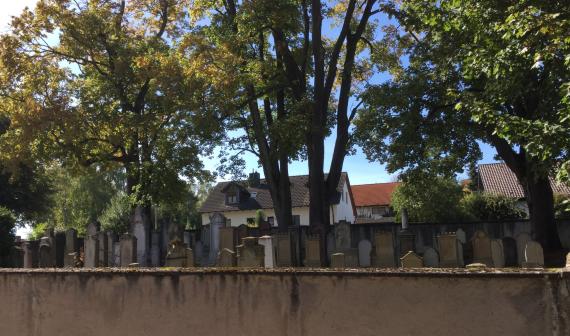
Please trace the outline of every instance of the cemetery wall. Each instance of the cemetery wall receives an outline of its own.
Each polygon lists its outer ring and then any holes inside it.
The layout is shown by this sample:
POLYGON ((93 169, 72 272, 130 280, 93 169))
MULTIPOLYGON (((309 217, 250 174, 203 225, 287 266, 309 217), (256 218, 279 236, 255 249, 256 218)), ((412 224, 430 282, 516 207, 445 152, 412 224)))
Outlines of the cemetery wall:
POLYGON ((515 271, 504 270, 500 273, 479 273, 469 270, 416 272, 358 271, 272 270, 198 269, 182 271, 132 269, 82 270, 30 270, 0 269, 0 334, 37 336, 94 335, 306 335, 520 335, 570 335, 570 271, 515 271))

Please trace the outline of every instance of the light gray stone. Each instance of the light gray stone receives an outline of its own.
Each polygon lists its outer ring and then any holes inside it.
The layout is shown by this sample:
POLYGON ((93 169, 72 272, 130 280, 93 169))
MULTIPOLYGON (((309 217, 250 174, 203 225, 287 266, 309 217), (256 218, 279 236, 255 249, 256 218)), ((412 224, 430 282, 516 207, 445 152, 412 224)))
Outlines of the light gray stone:
POLYGON ((544 257, 543 250, 541 246, 538 242, 534 241, 528 241, 525 248, 525 261, 522 267, 533 268, 539 268, 544 267, 544 257))
POLYGON ((149 242, 150 224, 144 213, 144 209, 138 205, 135 210, 132 220, 132 233, 136 239, 137 243, 136 258, 136 262, 139 266, 144 267, 148 265, 148 261, 150 250, 149 242))
POLYGON ((137 238, 133 235, 126 233, 121 236, 120 241, 120 263, 121 267, 128 267, 132 264, 136 263, 137 257, 137 238))
POLYGON ((505 266, 505 259, 504 252, 503 243, 501 239, 492 239, 491 242, 491 252, 493 264, 493 267, 500 268, 506 267, 505 266))
POLYGON ((423 258, 424 266, 434 268, 439 267, 439 256, 438 252, 434 249, 430 247, 429 247, 424 250, 423 258))
POLYGON ((456 230, 456 234, 457 240, 459 240, 462 244, 466 244, 467 240, 466 238, 466 234, 464 230, 460 228, 456 230))
POLYGON ((84 267, 89 268, 94 268, 99 266, 99 242, 98 235, 97 233, 85 236, 84 241, 84 267))
POLYGON ((530 241, 532 240, 531 236, 529 233, 523 232, 517 235, 515 239, 516 239, 517 251, 518 263, 521 267, 524 264, 525 260, 525 252, 526 244, 530 241))
POLYGON ((258 239, 258 243, 263 246, 264 246, 264 267, 267 268, 272 268, 276 267, 276 261, 274 245, 274 240, 272 236, 263 236, 258 239))

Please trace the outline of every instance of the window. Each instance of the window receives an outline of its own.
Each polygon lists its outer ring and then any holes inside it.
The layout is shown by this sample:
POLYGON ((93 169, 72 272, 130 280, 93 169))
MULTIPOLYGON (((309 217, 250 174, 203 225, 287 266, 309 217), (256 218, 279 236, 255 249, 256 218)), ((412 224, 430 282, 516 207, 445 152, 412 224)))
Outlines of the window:
POLYGON ((251 192, 250 195, 252 199, 256 199, 257 193, 258 192, 251 192))
POLYGON ((238 203, 238 195, 235 193, 231 193, 233 194, 227 194, 226 197, 226 203, 229 204, 234 204, 238 203))

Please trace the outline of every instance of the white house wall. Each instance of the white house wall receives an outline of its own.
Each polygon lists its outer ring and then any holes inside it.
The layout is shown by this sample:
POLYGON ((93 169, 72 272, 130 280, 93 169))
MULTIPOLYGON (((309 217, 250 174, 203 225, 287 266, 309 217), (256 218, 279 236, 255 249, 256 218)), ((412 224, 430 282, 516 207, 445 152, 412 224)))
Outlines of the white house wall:
MULTIPOLYGON (((242 224, 247 224, 247 218, 255 218, 256 214, 256 210, 246 210, 244 211, 233 211, 223 212, 223 214, 226 218, 231 220, 231 227, 237 227, 242 224)), ((309 226, 309 207, 296 207, 292 209, 292 215, 300 215, 300 224, 304 226, 309 226)), ((275 223, 274 225, 277 226, 277 221, 275 217, 274 209, 262 209, 266 217, 274 217, 275 223)), ((202 213, 202 221, 203 225, 211 223, 209 217, 213 214, 211 213, 202 213)))
POLYGON ((353 209, 352 202, 348 188, 348 183, 345 183, 343 187, 343 196, 341 196, 339 204, 333 205, 331 211, 331 222, 335 223, 341 220, 344 220, 353 224, 355 220, 353 209))

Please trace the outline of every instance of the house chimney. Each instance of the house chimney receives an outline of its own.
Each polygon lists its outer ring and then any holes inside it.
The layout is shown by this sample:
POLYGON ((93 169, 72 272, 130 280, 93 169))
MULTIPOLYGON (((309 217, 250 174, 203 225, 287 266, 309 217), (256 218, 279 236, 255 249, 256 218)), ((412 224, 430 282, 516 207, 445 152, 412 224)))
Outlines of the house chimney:
POLYGON ((259 187, 260 183, 260 175, 259 173, 254 171, 255 172, 250 173, 249 176, 248 183, 250 187, 254 187, 255 188, 259 187))

